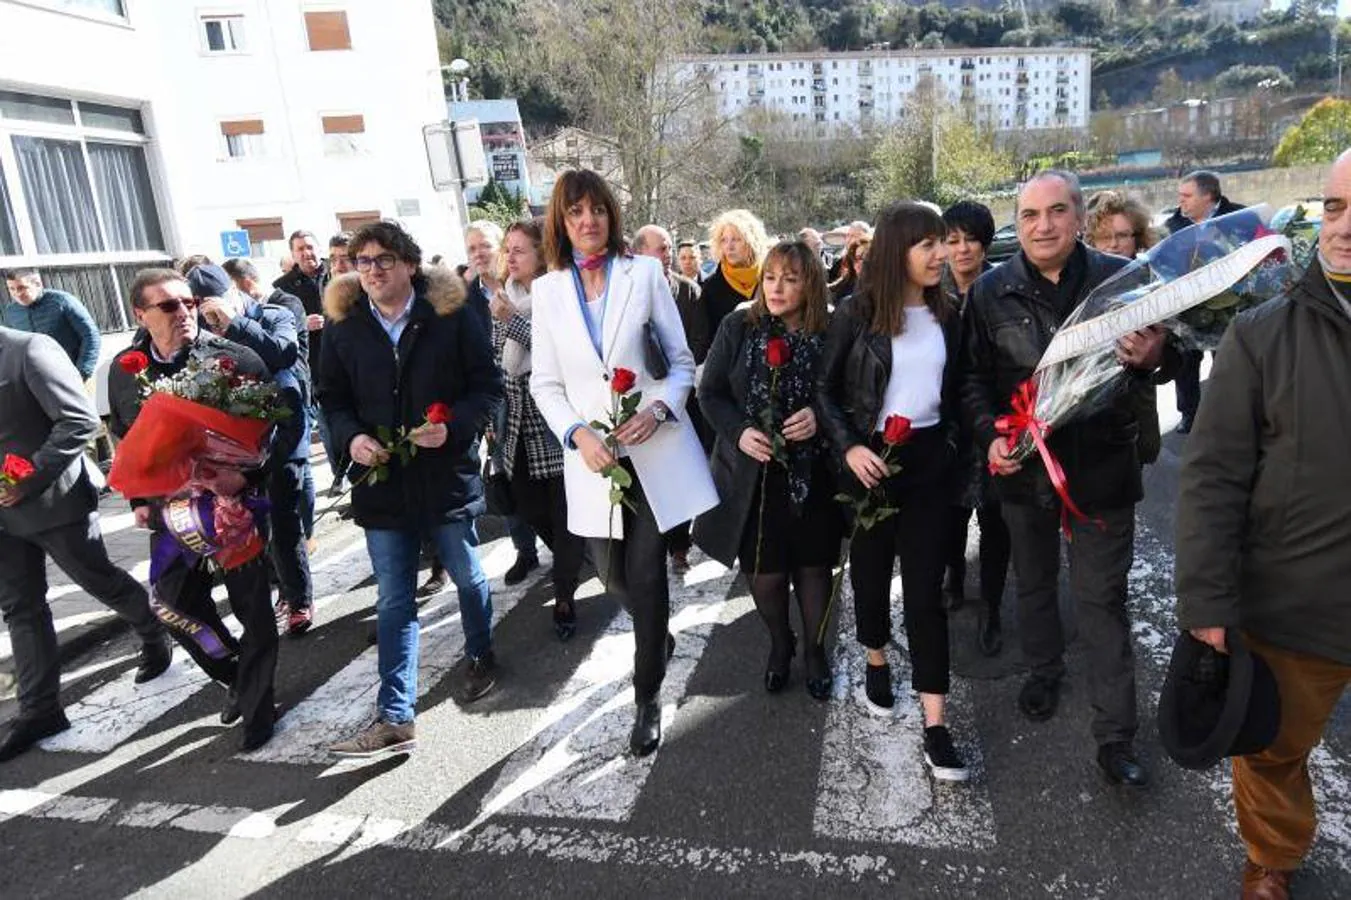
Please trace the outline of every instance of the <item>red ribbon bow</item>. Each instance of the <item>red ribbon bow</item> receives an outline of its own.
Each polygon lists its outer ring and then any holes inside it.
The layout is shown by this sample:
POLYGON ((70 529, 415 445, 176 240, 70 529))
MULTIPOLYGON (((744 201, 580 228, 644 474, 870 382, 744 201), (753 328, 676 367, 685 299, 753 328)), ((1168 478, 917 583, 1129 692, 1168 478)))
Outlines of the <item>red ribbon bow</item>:
MULTIPOLYGON (((1067 540, 1071 539, 1070 515, 1081 521, 1092 521, 1100 527, 1105 527, 1099 518, 1091 519, 1080 510, 1070 497, 1066 475, 1059 461, 1049 449, 1045 442, 1050 433, 1049 425, 1037 418, 1035 413, 1037 390, 1033 379, 1029 378, 1020 384, 1011 398, 1012 414, 996 417, 995 426, 998 433, 1005 438, 1011 448, 1017 444, 1024 433, 1030 435, 1043 462, 1053 488, 1062 502, 1061 518, 1062 530, 1067 540)), ((990 468, 991 474, 998 474, 992 463, 990 468)))

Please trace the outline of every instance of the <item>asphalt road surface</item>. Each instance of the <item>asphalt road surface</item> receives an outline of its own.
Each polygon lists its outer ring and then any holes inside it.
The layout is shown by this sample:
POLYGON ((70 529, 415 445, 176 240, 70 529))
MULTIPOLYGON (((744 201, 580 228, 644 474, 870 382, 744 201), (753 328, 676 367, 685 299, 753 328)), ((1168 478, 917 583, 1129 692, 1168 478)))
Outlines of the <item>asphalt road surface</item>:
MULTIPOLYGON (((284 640, 277 683, 284 714, 273 742, 252 755, 239 754, 240 731, 216 720, 225 694, 182 658, 158 681, 134 687, 135 647, 126 635, 99 645, 66 667, 64 695, 73 729, 0 769, 0 894, 10 897, 326 897, 343 896, 830 897, 1235 897, 1242 854, 1232 823, 1227 770, 1188 773, 1169 763, 1158 746, 1153 714, 1172 638, 1172 515, 1179 437, 1167 437, 1163 459, 1148 471, 1149 500, 1140 507, 1131 596, 1143 723, 1138 744, 1154 775, 1150 788, 1132 793, 1103 783, 1093 761, 1082 647, 1074 646, 1060 713, 1048 723, 1030 723, 1015 710, 1021 675, 1011 592, 1005 603, 1006 650, 992 661, 975 652, 975 613, 970 607, 954 615, 952 725, 976 772, 968 785, 935 785, 923 768, 918 700, 910 693, 903 635, 892 653, 899 703, 892 719, 874 718, 856 699, 863 673, 847 594, 837 621, 835 697, 821 704, 806 695, 798 665, 788 692, 768 696, 760 685, 768 642, 740 579, 700 557, 672 596, 677 650, 663 692, 667 738, 656 756, 636 761, 625 754, 631 715, 632 639, 628 619, 601 595, 582 600, 577 638, 563 645, 552 636, 547 577, 508 590, 500 580, 514 554, 505 538, 486 539, 481 552, 493 585, 500 680, 496 692, 469 706, 457 701, 464 643, 453 589, 424 603, 417 752, 368 763, 338 762, 324 748, 371 720, 377 682, 375 652, 366 642, 375 590, 360 532, 345 523, 328 533, 316 558, 317 627, 302 639, 284 640)), ((1294 887, 1301 898, 1351 897, 1351 717, 1344 703, 1313 763, 1322 816, 1318 843, 1294 887)), ((1065 589, 1062 601, 1073 634, 1073 604, 1065 589)), ((894 589, 896 630, 901 623, 899 580, 894 589)), ((14 715, 13 701, 0 704, 0 719, 14 715)))

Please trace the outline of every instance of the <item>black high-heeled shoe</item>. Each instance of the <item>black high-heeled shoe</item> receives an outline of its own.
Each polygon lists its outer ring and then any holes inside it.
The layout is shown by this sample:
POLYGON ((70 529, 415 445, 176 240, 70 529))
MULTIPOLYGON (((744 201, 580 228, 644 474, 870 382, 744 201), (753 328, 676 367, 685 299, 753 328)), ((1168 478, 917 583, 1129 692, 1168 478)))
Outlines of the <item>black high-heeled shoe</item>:
POLYGON ((556 600, 553 612, 553 625, 556 635, 561 642, 567 642, 575 635, 577 627, 576 618, 575 601, 556 600))
POLYGON ((810 696, 819 701, 828 701, 833 693, 833 678, 823 645, 807 648, 805 665, 806 675, 806 689, 810 696))
POLYGON ((796 652, 796 636, 790 633, 789 650, 785 657, 779 658, 775 652, 775 648, 772 647, 764 676, 764 682, 765 690, 770 693, 777 693, 783 690, 788 682, 791 664, 796 652))

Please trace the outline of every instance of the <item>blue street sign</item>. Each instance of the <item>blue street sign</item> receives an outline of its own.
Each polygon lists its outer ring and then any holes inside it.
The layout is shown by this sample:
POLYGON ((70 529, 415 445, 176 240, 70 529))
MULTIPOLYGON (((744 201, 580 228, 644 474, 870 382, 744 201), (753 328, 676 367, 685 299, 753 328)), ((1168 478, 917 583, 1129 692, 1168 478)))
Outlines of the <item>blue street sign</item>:
POLYGON ((249 257, 251 253, 249 234, 246 230, 230 230, 220 232, 222 253, 225 258, 232 258, 249 257))

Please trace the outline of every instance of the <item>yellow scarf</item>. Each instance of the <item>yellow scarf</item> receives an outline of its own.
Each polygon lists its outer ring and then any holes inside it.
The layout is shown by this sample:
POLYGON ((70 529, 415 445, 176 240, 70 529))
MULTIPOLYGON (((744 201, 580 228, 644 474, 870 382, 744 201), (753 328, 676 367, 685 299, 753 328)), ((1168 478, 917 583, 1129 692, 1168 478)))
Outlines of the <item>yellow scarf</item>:
POLYGON ((721 272, 728 283, 736 292, 748 299, 752 297, 759 282, 760 276, 760 265, 753 265, 745 267, 735 267, 725 260, 720 263, 721 272))
POLYGON ((1329 280, 1344 284, 1351 284, 1351 274, 1344 274, 1331 271, 1325 268, 1324 273, 1329 280))

